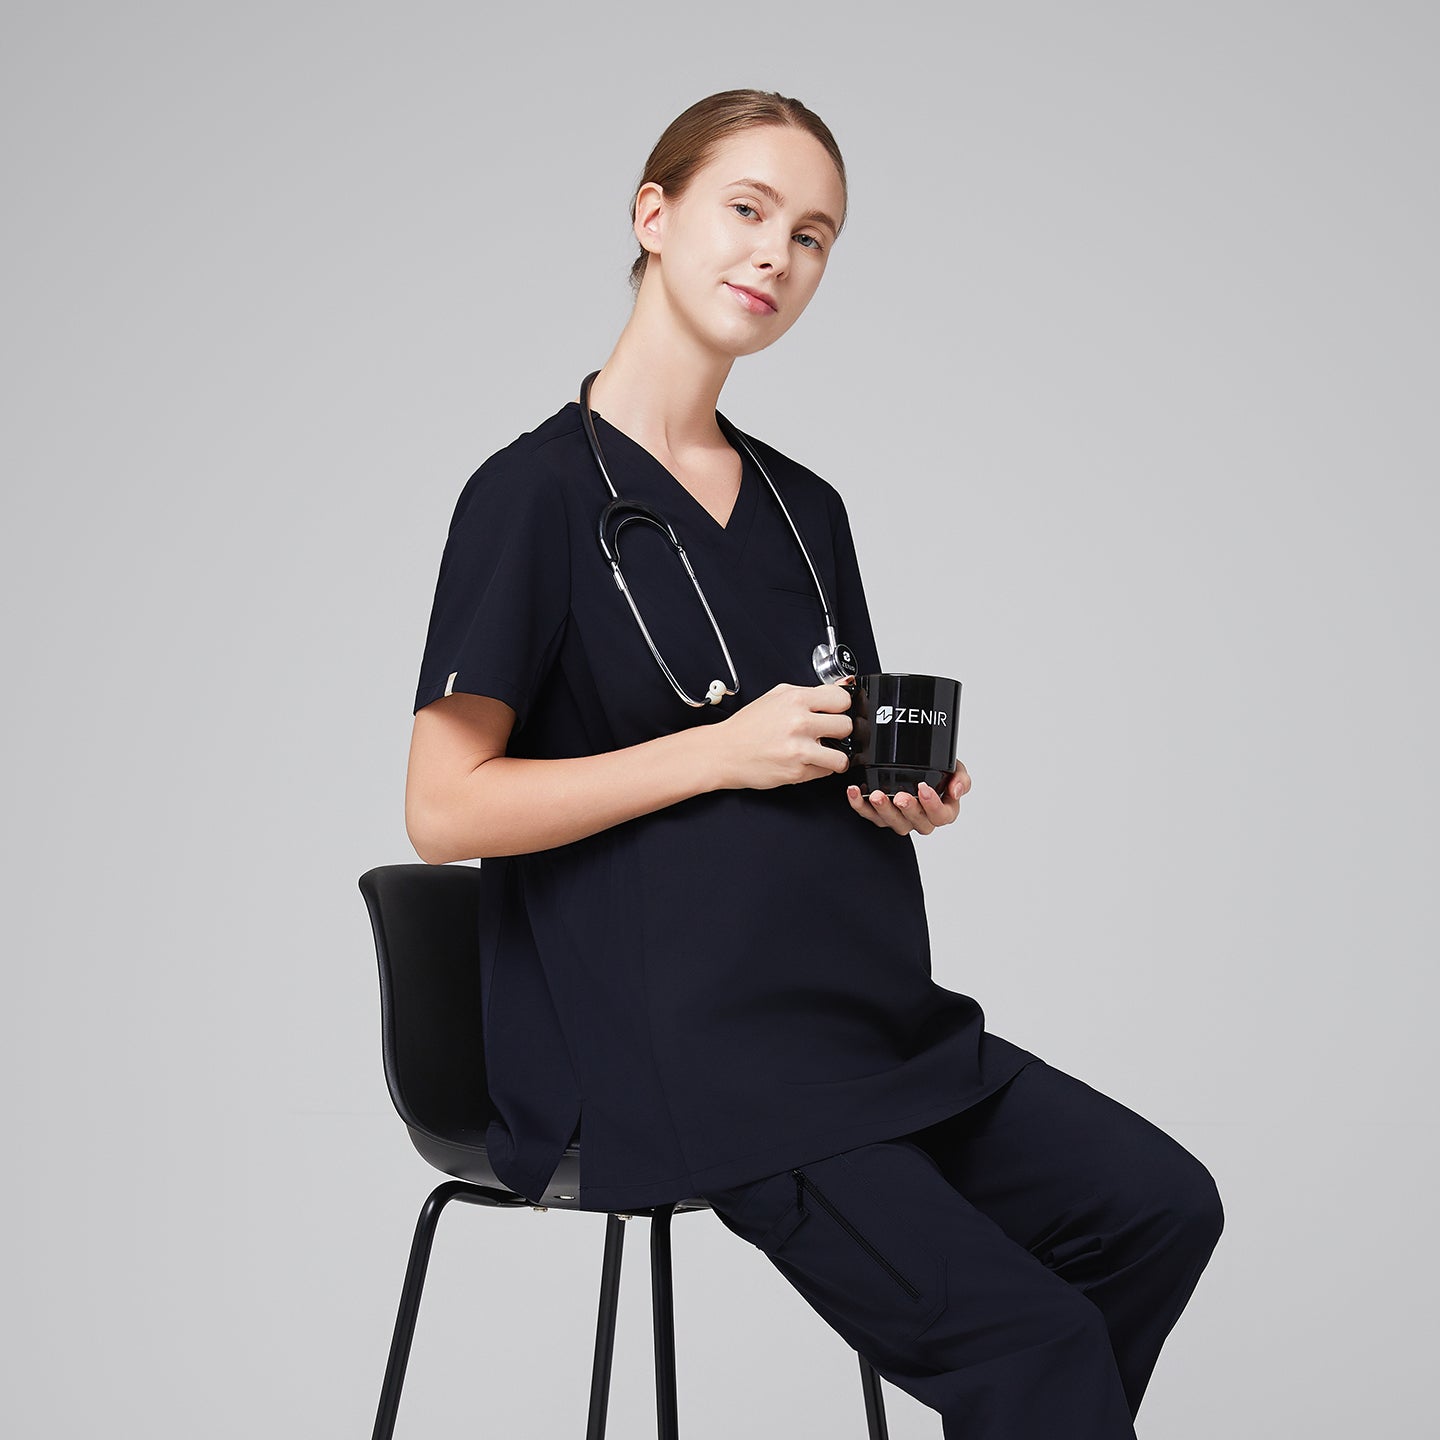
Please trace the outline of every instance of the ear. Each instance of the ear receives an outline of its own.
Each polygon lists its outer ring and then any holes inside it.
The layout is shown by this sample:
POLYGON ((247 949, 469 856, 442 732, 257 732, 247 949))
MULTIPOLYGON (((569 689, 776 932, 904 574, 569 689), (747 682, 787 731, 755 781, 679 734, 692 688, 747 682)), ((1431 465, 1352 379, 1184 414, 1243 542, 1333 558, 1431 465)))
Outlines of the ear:
POLYGON ((636 194, 634 232, 640 245, 650 254, 660 253, 663 226, 664 206, 663 189, 657 183, 647 181, 636 194))

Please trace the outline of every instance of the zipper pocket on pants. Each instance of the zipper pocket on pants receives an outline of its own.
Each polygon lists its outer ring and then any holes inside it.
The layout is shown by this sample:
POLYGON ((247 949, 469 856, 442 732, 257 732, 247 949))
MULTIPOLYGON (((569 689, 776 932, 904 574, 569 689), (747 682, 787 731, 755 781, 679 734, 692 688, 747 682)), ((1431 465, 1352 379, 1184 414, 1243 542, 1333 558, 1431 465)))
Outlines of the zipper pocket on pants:
POLYGON ((920 1291, 895 1268, 840 1212, 803 1170, 796 1168, 791 1170, 796 1182, 796 1200, 800 1210, 805 1208, 804 1192, 808 1189, 826 1210, 880 1267, 915 1300, 920 1299, 920 1291))

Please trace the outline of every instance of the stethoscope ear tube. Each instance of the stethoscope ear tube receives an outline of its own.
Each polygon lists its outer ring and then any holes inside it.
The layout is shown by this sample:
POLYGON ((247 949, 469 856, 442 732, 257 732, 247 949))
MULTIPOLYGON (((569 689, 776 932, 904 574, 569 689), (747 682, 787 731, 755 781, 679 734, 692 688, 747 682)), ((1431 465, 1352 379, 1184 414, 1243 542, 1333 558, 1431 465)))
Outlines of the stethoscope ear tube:
POLYGON ((653 508, 636 501, 628 501, 618 496, 605 505, 598 524, 599 541, 609 563, 616 586, 624 597, 657 663, 679 697, 688 705, 698 709, 707 704, 718 704, 725 696, 739 693, 740 681, 726 642, 682 545, 671 526, 653 508), (619 561, 619 536, 625 525, 636 521, 651 524, 662 531, 680 560, 710 621, 730 672, 732 684, 728 687, 718 678, 710 683, 703 701, 693 699, 681 686, 655 644, 623 576, 619 561), (610 537, 612 519, 614 542, 613 550, 610 537))
POLYGON ((671 526, 657 511, 641 502, 626 500, 618 496, 606 505, 600 516, 597 529, 599 541, 602 549, 613 568, 618 568, 617 552, 613 551, 609 539, 612 529, 617 542, 619 533, 625 524, 644 519, 661 529, 677 551, 683 554, 683 547, 671 526), (622 516, 612 527, 612 522, 617 514, 622 516))
MULTIPOLYGON (((621 498, 605 466, 589 403, 589 393, 599 370, 588 374, 582 382, 579 407, 590 447, 601 474, 614 497, 602 510, 596 533, 618 590, 623 595, 657 663, 680 699, 692 707, 718 703, 727 695, 739 694, 739 676, 722 632, 674 528, 651 506, 621 498), (709 684, 704 701, 695 700, 686 693, 659 652, 623 578, 618 553, 619 534, 625 525, 636 520, 656 526, 664 533, 683 564, 709 620, 730 672, 731 684, 728 688, 718 677, 709 684)), ((822 609, 827 640, 815 646, 812 656, 812 668, 823 683, 851 684, 858 670, 851 648, 836 639, 828 598, 822 582, 798 528, 778 490, 746 436, 716 410, 717 421, 733 445, 737 439, 750 456, 777 501, 809 569, 822 609)))

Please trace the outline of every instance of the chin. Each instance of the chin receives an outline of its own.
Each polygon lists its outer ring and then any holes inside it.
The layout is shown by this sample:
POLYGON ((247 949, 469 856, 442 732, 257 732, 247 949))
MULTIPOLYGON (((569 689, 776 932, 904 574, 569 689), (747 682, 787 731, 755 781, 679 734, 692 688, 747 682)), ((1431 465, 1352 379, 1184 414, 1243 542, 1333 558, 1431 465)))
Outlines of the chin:
POLYGON ((731 354, 738 356, 757 353, 773 345, 790 328, 788 323, 781 327, 777 325, 776 316, 756 323, 749 323, 742 317, 739 322, 726 325, 717 339, 719 346, 731 354))
POLYGON ((766 337, 763 341, 755 341, 733 351, 736 356, 750 355, 762 351, 775 343, 779 336, 766 337))
POLYGON ((696 332, 703 337, 707 347, 720 354, 733 359, 754 353, 765 348, 773 341, 773 337, 763 337, 742 326, 696 325, 696 332))
POLYGON ((751 335, 730 335, 728 336, 716 336, 712 341, 713 348, 731 358, 738 358, 759 352, 774 343, 774 337, 761 338, 751 335))

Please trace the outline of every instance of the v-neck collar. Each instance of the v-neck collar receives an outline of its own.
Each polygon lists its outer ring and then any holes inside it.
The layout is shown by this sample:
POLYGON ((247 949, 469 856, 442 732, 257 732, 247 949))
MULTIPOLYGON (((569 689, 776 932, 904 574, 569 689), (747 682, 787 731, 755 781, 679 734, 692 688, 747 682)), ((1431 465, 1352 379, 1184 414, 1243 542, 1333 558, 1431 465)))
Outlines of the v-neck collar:
MULTIPOLYGON (((726 523, 722 525, 667 467, 645 447, 607 420, 602 413, 591 408, 603 450, 608 461, 612 437, 624 451, 640 457, 641 462, 660 483, 667 494, 673 497, 694 518, 701 530, 726 547, 742 548, 753 522, 761 480, 754 472, 754 461, 741 449, 736 451, 742 462, 740 487, 726 523)), ((579 401, 570 401, 570 405, 579 413, 579 401)), ((677 529, 682 541, 687 537, 677 529)))

